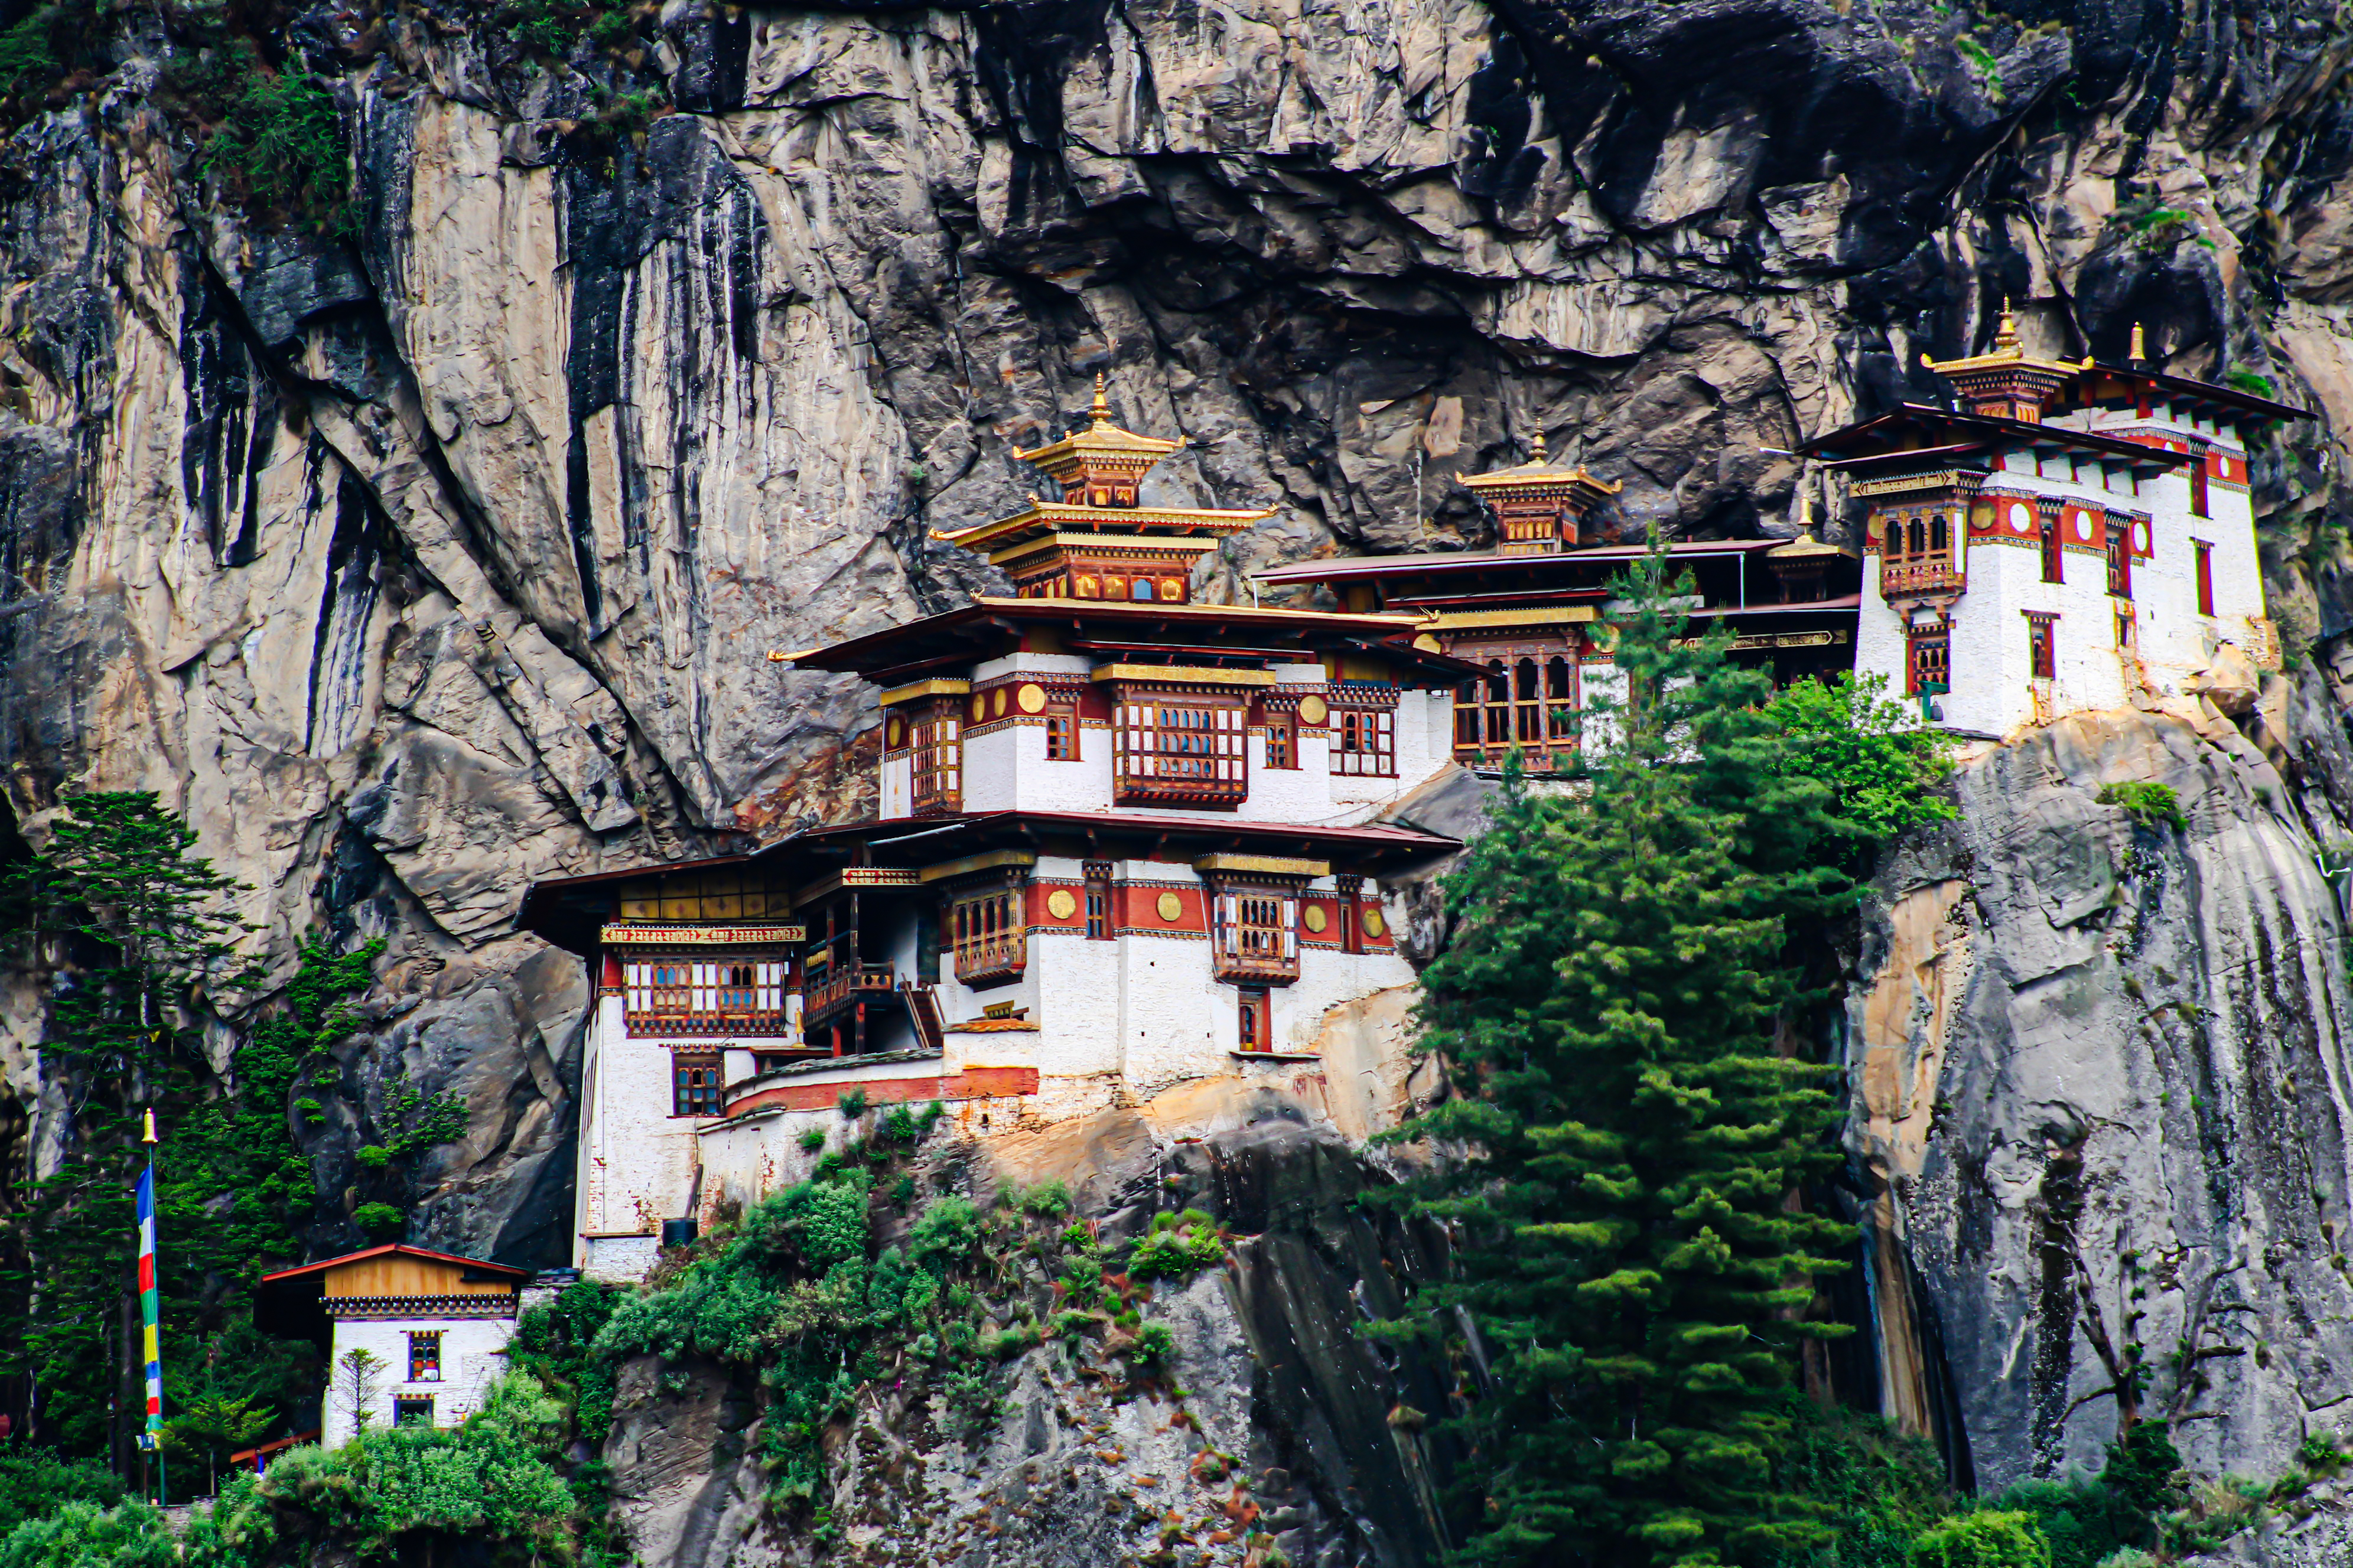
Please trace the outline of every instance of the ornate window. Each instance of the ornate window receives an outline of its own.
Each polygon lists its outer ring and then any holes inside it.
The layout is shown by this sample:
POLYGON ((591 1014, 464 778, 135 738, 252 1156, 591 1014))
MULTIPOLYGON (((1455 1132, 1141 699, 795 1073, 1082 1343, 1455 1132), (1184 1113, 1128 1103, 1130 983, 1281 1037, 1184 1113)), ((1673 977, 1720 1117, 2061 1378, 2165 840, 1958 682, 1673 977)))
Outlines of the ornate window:
POLYGON ((2209 514, 2209 498, 2208 455, 2203 449, 2193 452, 2193 460, 2189 468, 2189 510, 2192 516, 2205 519, 2209 514))
POLYGON ((1265 717, 1265 766, 1270 770, 1294 770, 1298 767, 1296 718, 1293 712, 1270 710, 1265 717))
POLYGON ((1084 887, 1086 935, 1089 940, 1111 940, 1113 935, 1111 909, 1112 899, 1111 868, 1109 862, 1085 862, 1084 867, 1084 887))
POLYGON ((1456 694, 1455 749, 1459 761, 1499 764, 1512 746, 1520 745, 1530 766, 1542 768, 1576 749, 1577 739, 1574 712, 1578 703, 1578 673, 1574 658, 1563 653, 1535 650, 1514 658, 1490 658, 1487 677, 1465 682, 1456 694))
POLYGON ((788 966, 782 958, 765 956, 706 960, 673 955, 627 962, 623 969, 625 1017, 631 1034, 677 1034, 703 1032, 783 1033, 788 966))
POLYGON ((918 718, 913 725, 913 763, 912 810, 914 814, 952 813, 961 809, 961 717, 951 704, 942 703, 918 718))
POLYGON ((1006 984, 1020 977, 1026 963, 1026 879, 1012 879, 965 889, 952 897, 945 914, 944 944, 954 955, 957 980, 969 986, 980 987, 1006 984))
POLYGON ((411 1331, 406 1334, 407 1352, 406 1382, 441 1381, 441 1331, 411 1331))
POLYGON ((1080 761, 1077 738, 1078 731, 1075 712, 1067 710, 1050 712, 1046 720, 1046 760, 1063 761, 1080 761))
POLYGON ((1388 708, 1335 707, 1330 771, 1335 774, 1360 776, 1394 776, 1396 773, 1394 741, 1394 711, 1388 708))
POLYGON ((1124 701, 1117 706, 1114 723, 1116 798, 1123 804, 1159 802, 1220 804, 1238 802, 1247 795, 1244 711, 1239 704, 1153 697, 1124 701))
POLYGON ((1916 696, 1926 689, 1949 689, 1949 631, 1942 625, 1930 628, 1916 629, 1907 632, 1906 696, 1916 696))
POLYGON ((721 1058, 716 1053, 674 1052, 673 1057, 673 1117, 709 1117, 720 1114, 722 1107, 721 1058))
POLYGON ((1230 982, 1286 983, 1298 977, 1297 922, 1299 900, 1297 889, 1222 885, 1215 889, 1211 910, 1213 963, 1218 980, 1230 982))

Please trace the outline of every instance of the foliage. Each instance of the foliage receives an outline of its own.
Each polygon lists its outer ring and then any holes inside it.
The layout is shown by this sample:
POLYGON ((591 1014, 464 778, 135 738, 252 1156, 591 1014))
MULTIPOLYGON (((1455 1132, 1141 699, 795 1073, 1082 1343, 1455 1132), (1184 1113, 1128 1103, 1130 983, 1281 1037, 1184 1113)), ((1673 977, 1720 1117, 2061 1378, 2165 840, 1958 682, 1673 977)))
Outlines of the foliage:
POLYGON ((494 14, 494 20, 512 41, 530 51, 559 59, 568 57, 575 43, 584 36, 603 48, 620 49, 633 39, 636 25, 628 0, 590 0, 586 4, 570 5, 559 0, 506 0, 494 14))
POLYGON ((868 1098, 866 1090, 861 1088, 852 1088, 842 1092, 838 1098, 838 1110, 844 1121, 855 1121, 863 1115, 868 1108, 868 1098))
POLYGON ((1225 1246, 1213 1221, 1200 1211, 1188 1209, 1178 1215, 1156 1214, 1147 1233, 1137 1240, 1129 1262, 1129 1274, 1137 1279, 1184 1278, 1204 1268, 1216 1266, 1224 1260, 1225 1246))
POLYGON ((105 1509, 121 1501, 125 1493, 121 1480, 98 1463, 65 1458, 47 1449, 28 1448, 14 1443, 0 1447, 0 1534, 5 1534, 23 1521, 69 1502, 85 1502, 105 1509))
POLYGON ((1825 1506, 1831 1538, 1827 1543, 1783 1559, 1781 1568, 1905 1568, 1912 1542, 1926 1528, 1954 1510, 1955 1504, 1937 1455, 1926 1441, 1902 1437, 1883 1420, 1840 1407, 1827 1409, 1794 1394, 1786 1401, 1791 1436, 1781 1454, 1778 1476, 1784 1489, 1825 1506))
POLYGON ((1775 694, 1765 710, 1788 740, 1783 766, 1829 786, 1833 812, 1868 835, 1864 850, 1906 829, 1957 818, 1958 808, 1937 789, 1952 770, 1949 753, 1956 742, 1944 731, 1925 727, 1906 705, 1887 699, 1884 676, 1841 672, 1832 683, 1803 679, 1775 694))
POLYGON ((97 61, 101 37, 99 11, 89 0, 70 0, 67 3, 37 6, 0 32, 0 107, 12 125, 59 100, 58 91, 76 73, 97 61))
POLYGON ((219 119, 206 140, 199 168, 240 193, 254 217, 273 225, 299 222, 325 233, 349 226, 350 155, 340 110, 332 89, 306 72, 268 69, 242 39, 225 50, 226 85, 219 119))
POLYGON ((258 1443, 272 1424, 273 1412, 266 1405, 256 1409, 256 1395, 210 1395, 180 1400, 180 1412, 164 1423, 163 1439, 165 1449, 184 1456, 200 1456, 204 1463, 207 1493, 214 1491, 219 1464, 226 1457, 258 1443))
POLYGON ((394 1205, 378 1201, 358 1205, 352 1214, 352 1221, 371 1238, 379 1241, 398 1237, 406 1230, 406 1215, 401 1208, 394 1205))
POLYGON ((982 1216, 975 1205, 960 1196, 949 1195, 938 1198, 929 1205, 908 1232, 907 1255, 921 1265, 955 1264, 967 1259, 981 1244, 982 1216))
POLYGON ((1059 1178, 1053 1178, 1030 1188, 1018 1196, 1017 1205, 1022 1211, 1036 1216, 1052 1218, 1070 1213, 1074 1205, 1067 1183, 1059 1178))
POLYGON ((0 1568, 178 1568, 179 1557, 161 1511, 138 1499, 131 1499, 105 1510, 90 1501, 69 1501, 49 1515, 25 1521, 0 1541, 0 1568))
POLYGON ((1446 1063, 1455 1095, 1392 1134, 1461 1151, 1401 1189, 1412 1211, 1459 1229, 1459 1277, 1422 1289, 1415 1320, 1387 1332, 1451 1331, 1456 1307, 1473 1313, 1492 1355, 1492 1391, 1460 1421, 1482 1458, 1470 1471, 1476 1558, 1490 1562, 1591 1561, 1696 1564, 1797 1552, 1828 1541, 1827 1506, 1781 1492, 1772 1474, 1790 1438, 1783 1395, 1801 1338, 1841 1331, 1799 1318, 1853 1232, 1788 1199, 1838 1163, 1831 1135, 1840 1113, 1826 1070, 1776 1048, 1781 1019, 1804 1000, 1788 942, 1788 921, 1823 917, 1852 900, 1852 884, 1831 865, 1852 836, 1824 783, 1790 766, 1794 741, 1766 711, 1770 680, 1727 659, 1728 632, 1686 638, 1663 555, 1651 555, 1617 590, 1630 605, 1616 632, 1627 699, 1593 705, 1618 740, 1585 763, 1581 790, 1535 797, 1510 765, 1486 831, 1445 886, 1453 942, 1424 972, 1423 1048, 1446 1063))
POLYGON ((2179 830, 2186 830, 2188 824, 2176 790, 2165 784, 2143 781, 2104 784, 2095 797, 2098 804, 2116 805, 2126 812, 2142 826, 2153 827, 2167 824, 2179 830))
POLYGON ((2261 373, 2242 367, 2231 369, 2222 378, 2225 384, 2244 392, 2268 399, 2277 398, 2277 388, 2272 378, 2261 373))
POLYGON ((369 1429, 376 1412, 381 1377, 388 1363, 364 1346, 354 1346, 335 1360, 328 1397, 350 1416, 355 1432, 369 1429))
POLYGON ((2032 1519, 2022 1511, 1985 1511, 1953 1516, 1925 1531, 1911 1547, 1910 1563, 1915 1568, 2052 1568, 2052 1549, 2032 1519))
POLYGON ((2158 1545, 2161 1518, 2182 1500, 2177 1477, 2181 1461, 2162 1422, 2140 1421, 2109 1445, 2103 1470, 2096 1477, 2058 1481, 2024 1481, 1989 1500, 1993 1510, 2030 1514, 2051 1548, 2051 1568, 2093 1568, 2120 1548, 2158 1545))

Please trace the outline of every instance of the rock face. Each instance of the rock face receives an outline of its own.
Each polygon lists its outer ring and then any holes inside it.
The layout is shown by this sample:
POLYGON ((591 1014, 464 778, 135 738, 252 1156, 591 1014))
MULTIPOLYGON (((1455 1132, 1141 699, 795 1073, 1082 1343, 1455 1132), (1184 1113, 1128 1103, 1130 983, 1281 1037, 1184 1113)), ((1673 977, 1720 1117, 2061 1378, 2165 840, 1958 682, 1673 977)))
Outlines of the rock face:
POLYGON ((2353 1291, 2345 1240, 2353 1222, 2353 1006, 2345 989, 2345 921, 2330 879, 2344 853, 2348 748, 2316 676, 2298 689, 2274 677, 2273 712, 2318 711, 2305 748, 2285 773, 2203 700, 2166 712, 2083 715, 1992 752, 1960 774, 1965 821, 1901 857, 1883 876, 1852 1012, 1856 1152, 1865 1172, 1885 1412, 1938 1435, 1959 1468, 1986 1488, 2097 1466, 2123 1411, 2169 1421, 2196 1471, 2277 1475, 2305 1433, 2338 1431, 2353 1415, 2353 1291), (2177 792, 2179 825, 2100 801, 2103 784, 2157 782, 2177 792))
MULTIPOLYGON (((1170 1541, 1170 1526, 1196 1555, 1189 1560, 1242 1563, 1248 1535, 1271 1535, 1291 1563, 1413 1566, 1441 1562, 1447 1544, 1432 1468, 1447 1456, 1391 1410, 1444 1408, 1445 1387, 1422 1362, 1379 1350, 1356 1331, 1366 1319, 1394 1316, 1402 1305, 1400 1286, 1428 1277, 1428 1247, 1395 1226, 1374 1219, 1355 1201, 1380 1180, 1341 1139, 1270 1092, 1234 1107, 1207 1139, 1177 1143, 1155 1135, 1145 1116, 1110 1111, 1052 1137, 1056 1166, 1111 1237, 1133 1236, 1162 1207, 1200 1207, 1238 1236, 1224 1268, 1161 1287, 1149 1306, 1179 1348, 1168 1377, 1139 1393, 1082 1352, 1051 1342, 1017 1356, 997 1376, 1001 1411, 984 1432, 958 1437, 952 1417, 915 1378, 876 1388, 829 1444, 833 1489, 826 1503, 846 1542, 896 1563, 1072 1568, 1145 1559, 1170 1541)), ((807 1533, 780 1534, 764 1519, 757 1397, 726 1369, 649 1359, 624 1367, 606 1458, 613 1468, 616 1521, 640 1560, 681 1568, 747 1568, 809 1559, 807 1533)), ((970 1173, 984 1198, 997 1170, 986 1159, 970 1173)))
MULTIPOLYGON (((1533 433, 1623 488, 1620 527, 1741 533, 1790 527, 1799 438, 1914 395, 1918 356, 1982 345, 2005 296, 2039 352, 2120 353, 2133 322, 2180 369, 2266 376, 2324 416, 2255 461, 2274 615, 2323 671, 2239 708, 2062 727, 1970 772, 1968 828, 1894 872, 1868 974, 1891 952, 1903 983, 1862 1020, 1868 1160, 1880 1169, 1886 1400, 2002 1475, 2091 1457, 2113 1415, 2095 1345, 2200 1358, 2144 1397, 2185 1414, 2200 1457, 2253 1468, 2348 1391, 2340 1247, 2348 1214, 2335 902, 2312 860, 2349 811, 2340 710, 2353 686, 2343 431, 2353 426, 2353 131, 2337 14, 2316 0, 2254 0, 2234 11, 2052 0, 2008 14, 1921 0, 1337 0, 722 7, 673 0, 600 41, 544 37, 504 10, 435 1, 283 13, 264 57, 332 79, 353 161, 348 220, 330 235, 256 220, 160 89, 194 47, 154 13, 111 13, 91 56, 7 142, 0 208, 0 757, 13 825, 33 842, 73 787, 153 788, 189 816, 283 972, 300 934, 386 939, 373 1028, 348 1047, 350 1100, 308 1136, 324 1192, 346 1192, 363 1115, 397 1083, 466 1099, 473 1130, 434 1158, 414 1239, 523 1261, 561 1259, 583 984, 512 921, 530 879, 704 854, 858 805, 873 713, 851 682, 783 672, 761 658, 944 605, 990 580, 928 532, 1008 511, 1038 482, 1008 452, 1063 427, 1098 370, 1124 422, 1191 440, 1155 481, 1171 500, 1283 510, 1203 567, 1203 594, 1238 598, 1253 566, 1309 552, 1480 542, 1482 526, 1453 476, 1522 455, 1533 433), (2135 828, 2090 792, 2105 777, 2163 777, 2189 803, 2187 832, 2135 828)), ((0 1006, 9 1088, 37 1104, 37 1008, 0 1006)), ((1246 1329, 1299 1282, 1274 1264, 1217 1299, 1246 1329)), ((1369 1510, 1418 1493, 1357 1478, 1369 1510)), ((1374 1518, 1351 1540, 1406 1540, 1408 1526, 1374 1518)))

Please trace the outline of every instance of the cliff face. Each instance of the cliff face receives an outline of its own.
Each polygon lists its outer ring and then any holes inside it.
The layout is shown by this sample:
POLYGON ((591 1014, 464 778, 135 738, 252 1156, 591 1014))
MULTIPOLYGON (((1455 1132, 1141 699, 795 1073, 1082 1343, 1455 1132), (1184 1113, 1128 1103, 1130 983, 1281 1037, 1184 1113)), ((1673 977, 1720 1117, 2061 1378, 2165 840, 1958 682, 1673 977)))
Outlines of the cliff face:
MULTIPOLYGON (((247 16, 269 59, 332 75, 353 158, 349 223, 333 237, 249 219, 154 89, 184 48, 165 16, 108 20, 101 56, 8 142, 0 230, 0 746, 16 826, 31 840, 70 787, 152 787, 188 815, 281 963, 302 931, 387 938, 375 1030, 350 1047, 353 1099, 310 1137, 324 1191, 349 1189, 354 1114, 395 1078, 465 1095, 473 1130, 428 1164, 417 1240, 518 1259, 562 1257, 582 976, 511 923, 530 879, 708 852, 857 805, 871 715, 851 682, 782 672, 761 658, 945 605, 987 579, 926 531, 1005 512, 1038 482, 1008 452, 1061 427, 1099 370, 1125 424, 1191 439, 1154 482, 1191 503, 1282 507, 1209 564, 1204 593, 1239 597, 1248 568, 1302 553, 1475 540, 1482 526, 1451 477, 1519 454, 1531 432, 1624 488, 1622 525, 1739 533, 1788 527, 1797 439, 1910 394, 1920 353, 1980 342, 2005 295, 2041 350, 2117 354, 2134 321, 2182 369, 2263 374, 2325 416, 2256 464, 2274 616, 2327 666, 2353 606, 2345 574, 2342 430, 2353 427, 2353 139, 2343 34, 2327 5, 1812 4, 1805 0, 1166 4, 714 9, 674 0, 613 44, 525 47, 516 10, 366 5, 247 16)), ((2199 717, 2063 727, 1969 773, 1968 831, 1894 877, 1881 946, 1941 970, 1939 1067, 1899 1054, 1868 1145, 1889 1173, 1888 1228, 1916 1248, 1907 1298, 1944 1355, 1890 1349, 1890 1400, 1959 1411, 1985 1472, 2084 1456, 2107 1420, 2076 1322, 2158 1354, 2192 1343, 2201 1444, 2243 1468, 2339 1396, 2345 1172, 2334 912, 2308 835, 2348 815, 2338 698, 2306 676, 2253 753, 2199 717), (2108 776, 2164 776, 2193 804, 2187 835, 2141 834, 2086 793, 2108 776)), ((37 1007, 0 1007, 11 1089, 37 1102, 37 1007)))

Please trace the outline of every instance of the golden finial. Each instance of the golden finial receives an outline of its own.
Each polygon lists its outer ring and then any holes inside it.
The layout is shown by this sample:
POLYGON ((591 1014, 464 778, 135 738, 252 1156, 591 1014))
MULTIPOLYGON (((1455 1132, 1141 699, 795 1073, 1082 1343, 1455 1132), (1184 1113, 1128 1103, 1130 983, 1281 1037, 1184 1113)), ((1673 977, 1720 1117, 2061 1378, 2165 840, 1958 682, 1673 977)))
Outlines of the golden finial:
POLYGON ((1099 373, 1094 376, 1093 397, 1091 412, 1092 422, 1099 426, 1108 425, 1111 421, 1111 411, 1108 405, 1105 380, 1103 374, 1099 373))
POLYGON ((2144 325, 2137 321, 2132 324, 2128 357, 2131 362, 2139 363, 2147 358, 2144 325))
POLYGON ((1547 461, 1546 439, 1544 429, 1540 426, 1534 433, 1531 445, 1533 464, 1543 465, 1547 461))
POLYGON ((1812 531, 1813 510, 1810 489, 1800 491, 1800 542, 1814 542, 1812 531))
POLYGON ((145 1110, 142 1143, 153 1146, 158 1141, 153 1112, 151 1107, 145 1110))
POLYGON ((2009 298, 2005 296, 1995 338, 1996 350, 2018 350, 2019 342, 2014 313, 2009 298))

